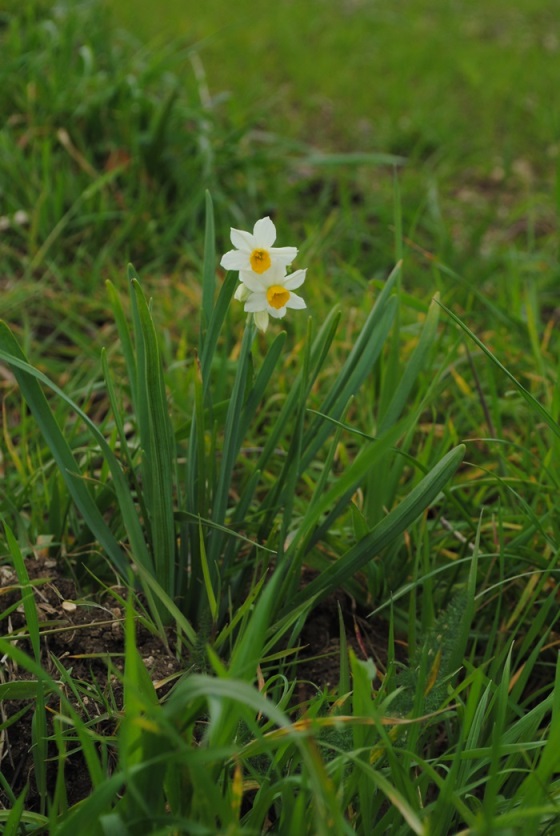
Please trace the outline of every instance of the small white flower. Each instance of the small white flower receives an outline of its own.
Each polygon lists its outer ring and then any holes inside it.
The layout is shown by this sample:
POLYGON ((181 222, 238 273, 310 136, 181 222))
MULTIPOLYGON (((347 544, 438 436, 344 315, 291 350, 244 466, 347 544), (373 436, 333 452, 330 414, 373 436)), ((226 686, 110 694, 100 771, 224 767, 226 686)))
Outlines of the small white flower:
POLYGON ((301 286, 305 280, 306 274, 306 269, 299 270, 287 276, 283 268, 276 266, 263 275, 257 276, 251 271, 245 271, 239 272, 242 284, 236 291, 237 299, 245 302, 244 310, 249 313, 253 313, 256 326, 263 332, 268 328, 269 316, 279 319, 285 316, 288 308, 293 309, 306 309, 306 304, 302 297, 292 291, 301 286))
POLYGON ((228 270, 250 271, 263 276, 274 266, 284 268, 292 262, 297 254, 297 247, 273 247, 276 236, 276 229, 274 224, 268 216, 255 222, 253 233, 231 228, 231 241, 236 249, 228 251, 221 259, 220 265, 228 270))

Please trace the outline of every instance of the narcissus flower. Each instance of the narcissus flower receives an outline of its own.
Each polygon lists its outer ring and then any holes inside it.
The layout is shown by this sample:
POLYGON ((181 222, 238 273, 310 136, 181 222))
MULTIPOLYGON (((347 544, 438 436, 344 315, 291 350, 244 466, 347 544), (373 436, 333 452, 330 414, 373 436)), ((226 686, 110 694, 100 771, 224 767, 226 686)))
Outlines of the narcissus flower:
POLYGON ((302 297, 292 291, 301 286, 305 280, 306 274, 306 269, 298 270, 286 276, 284 268, 276 266, 268 270, 266 274, 259 276, 250 271, 244 271, 240 272, 241 283, 237 290, 235 295, 238 300, 244 302, 244 310, 249 313, 253 313, 256 326, 263 332, 268 328, 269 315, 278 319, 284 317, 288 308, 293 309, 306 309, 306 304, 302 297))
POLYGON ((251 271, 263 277, 273 267, 279 267, 284 268, 292 262, 297 254, 297 247, 273 247, 276 237, 276 229, 274 224, 268 216, 255 222, 253 233, 231 228, 231 241, 236 249, 228 251, 221 259, 221 266, 228 270, 251 271))

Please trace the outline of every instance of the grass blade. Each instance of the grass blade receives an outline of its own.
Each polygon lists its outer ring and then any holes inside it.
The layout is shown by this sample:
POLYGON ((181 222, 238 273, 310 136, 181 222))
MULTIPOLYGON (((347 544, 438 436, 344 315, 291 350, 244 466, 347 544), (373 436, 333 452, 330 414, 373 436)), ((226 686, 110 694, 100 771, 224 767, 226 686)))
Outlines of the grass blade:
POLYGON ((175 594, 175 561, 176 543, 173 511, 174 451, 174 439, 168 409, 157 337, 154 324, 142 290, 131 266, 129 266, 134 317, 137 324, 138 398, 139 413, 138 417, 143 451, 143 490, 149 517, 155 575, 160 584, 171 597, 175 594))
POLYGON ((102 517, 82 475, 68 443, 57 422, 39 385, 38 380, 48 384, 58 394, 64 394, 28 364, 24 355, 8 327, 5 323, 0 322, 0 358, 12 368, 23 395, 32 413, 59 468, 74 501, 92 532, 107 553, 113 564, 121 574, 126 574, 127 562, 117 541, 102 517))
POLYGON ((495 356, 455 313, 448 308, 443 303, 437 302, 440 306, 448 315, 469 337, 504 375, 506 376, 529 405, 546 424, 559 439, 560 437, 560 427, 553 417, 537 400, 495 356))
POLYGON ((462 460, 465 452, 465 445, 460 445, 445 456, 420 482, 400 504, 397 508, 392 511, 365 537, 344 555, 326 569, 315 579, 293 598, 288 607, 284 607, 284 613, 306 600, 318 601, 327 596, 359 570, 406 529, 437 496, 452 476, 462 460))
POLYGON ((206 190, 205 197, 206 216, 205 221, 204 255, 202 284, 202 296, 200 342, 200 351, 201 355, 207 329, 212 315, 216 282, 215 226, 212 201, 210 193, 206 190))

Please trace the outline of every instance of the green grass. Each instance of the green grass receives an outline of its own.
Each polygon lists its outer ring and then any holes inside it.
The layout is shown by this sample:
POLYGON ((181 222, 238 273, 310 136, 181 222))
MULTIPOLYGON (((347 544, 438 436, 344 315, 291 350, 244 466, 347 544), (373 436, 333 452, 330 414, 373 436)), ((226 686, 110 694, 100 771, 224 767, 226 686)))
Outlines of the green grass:
POLYGON ((1 12, 0 265, 2 435, 0 443, 0 559, 16 573, 2 575, 0 650, 7 668, 0 684, 1 730, 9 744, 19 716, 27 719, 35 774, 10 782, 9 754, 2 753, 0 820, 6 834, 351 833, 374 834, 554 834, 559 826, 558 554, 559 410, 557 321, 558 112, 549 94, 550 68, 559 60, 550 3, 442 3, 428 13, 417 0, 393 3, 167 3, 165 16, 155 4, 35 3, 7 3, 1 12), (107 685, 74 679, 68 658, 49 658, 43 599, 31 569, 46 546, 59 571, 72 576, 91 601, 117 600, 124 613, 124 671, 109 662, 107 685), (266 213, 274 216, 280 245, 298 244, 307 307, 255 337, 232 293, 237 279, 216 269, 231 226, 247 229, 266 213), (371 616, 384 625, 375 662, 352 640, 352 612, 340 611, 338 675, 328 686, 310 682, 300 648, 316 604, 352 600, 358 633, 371 616), (182 672, 161 697, 141 657, 135 631, 139 624, 173 648, 182 672), (66 791, 76 762, 92 790, 79 804, 66 791))
POLYGON ((126 0, 113 4, 117 19, 145 37, 179 36, 199 49, 211 94, 216 95, 226 89, 231 95, 231 107, 239 111, 269 103, 266 113, 274 131, 284 122, 283 134, 298 141, 315 122, 322 130, 313 145, 325 149, 335 138, 352 151, 378 150, 409 154, 412 150, 441 151, 444 159, 469 163, 458 156, 468 147, 473 158, 496 164, 487 154, 501 147, 505 165, 538 146, 544 138, 554 142, 558 114, 550 111, 541 79, 559 47, 548 31, 555 17, 548 3, 517 2, 515 6, 499 0, 490 7, 474 3, 443 3, 428 12, 416 0, 402 0, 385 7, 368 3, 338 4, 313 0, 305 6, 289 1, 270 6, 263 2, 243 0, 228 8, 217 0, 211 0, 198 10, 193 2, 169 2, 164 16, 148 5, 139 10, 126 0), (286 108, 293 118, 286 122, 286 108), (447 142, 453 132, 456 141, 447 142))
MULTIPOLYGON (((525 242, 528 235, 553 233, 557 215, 557 168, 560 115, 543 82, 558 59, 558 46, 553 35, 554 13, 548 2, 440 3, 428 10, 422 2, 403 0, 393 3, 282 2, 274 4, 245 0, 226 7, 218 0, 204 4, 203 10, 194 2, 169 2, 164 16, 147 4, 140 10, 127 0, 112 4, 118 19, 156 42, 168 42, 170 35, 195 48, 203 67, 213 109, 226 112, 243 129, 257 127, 267 133, 309 144, 322 152, 391 153, 406 157, 402 178, 408 233, 422 246, 464 271, 465 253, 488 248, 487 238, 525 242), (222 104, 223 90, 230 97, 222 104)), ((387 172, 361 167, 354 171, 345 165, 332 177, 323 177, 324 166, 313 171, 313 202, 323 197, 323 211, 338 214, 344 248, 360 244, 361 270, 379 269, 380 224, 387 223, 387 172), (355 214, 370 211, 369 231, 353 222, 355 214)), ((282 202, 283 209, 293 206, 288 196, 282 202)))

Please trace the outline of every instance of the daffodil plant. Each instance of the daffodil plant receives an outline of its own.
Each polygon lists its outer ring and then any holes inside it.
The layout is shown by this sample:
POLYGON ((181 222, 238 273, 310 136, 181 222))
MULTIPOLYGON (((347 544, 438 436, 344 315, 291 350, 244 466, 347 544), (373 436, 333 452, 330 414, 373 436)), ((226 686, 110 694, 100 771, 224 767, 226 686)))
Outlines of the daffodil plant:
POLYGON ((200 646, 200 634, 222 653, 230 648, 232 670, 253 671, 267 642, 270 646, 289 630, 294 641, 312 604, 348 583, 358 595, 354 575, 369 568, 440 493, 463 457, 462 446, 452 450, 419 478, 401 501, 385 492, 369 516, 353 502, 359 488, 368 494, 400 479, 391 470, 395 446, 403 436, 410 437, 420 412, 406 411, 409 394, 436 334, 437 304, 430 307, 419 344, 398 379, 394 379, 375 433, 338 475, 332 467, 342 434, 355 432, 346 419, 348 408, 383 356, 399 304, 399 264, 389 276, 336 378, 321 374, 342 313, 336 308, 318 325, 309 317, 298 370, 283 393, 273 391, 286 350, 286 331, 275 334, 263 355, 263 341, 254 341, 255 327, 265 333, 270 319, 281 320, 289 310, 305 310, 305 301, 296 292, 306 279, 306 269, 289 270, 297 255, 296 247, 275 247, 276 229, 269 217, 257 221, 252 233, 231 229, 232 249, 220 259, 226 273, 219 287, 212 206, 208 197, 199 345, 179 384, 192 392, 192 413, 186 426, 177 424, 172 406, 177 395, 164 375, 159 336, 135 270, 129 268, 130 324, 116 287, 108 286, 127 371, 117 386, 104 353, 101 364, 113 423, 102 430, 60 389, 29 364, 7 325, 0 326, 0 359, 10 366, 42 431, 62 478, 90 533, 92 552, 101 552, 124 581, 141 585, 156 623, 174 622, 192 650, 200 646), (101 456, 105 464, 92 480, 82 457, 56 419, 44 394, 45 386, 67 403, 89 431, 96 460, 101 456), (225 344, 221 337, 234 297, 249 315, 239 346, 233 376, 229 378, 231 366, 219 360, 225 344), (342 543, 339 554, 321 547, 333 528, 342 523, 356 534, 342 543), (251 640, 231 649, 250 622, 251 640), (303 566, 314 569, 313 579, 301 585, 303 566), (118 388, 128 393, 121 407, 118 388), (111 496, 111 515, 107 515, 107 497, 111 496))

